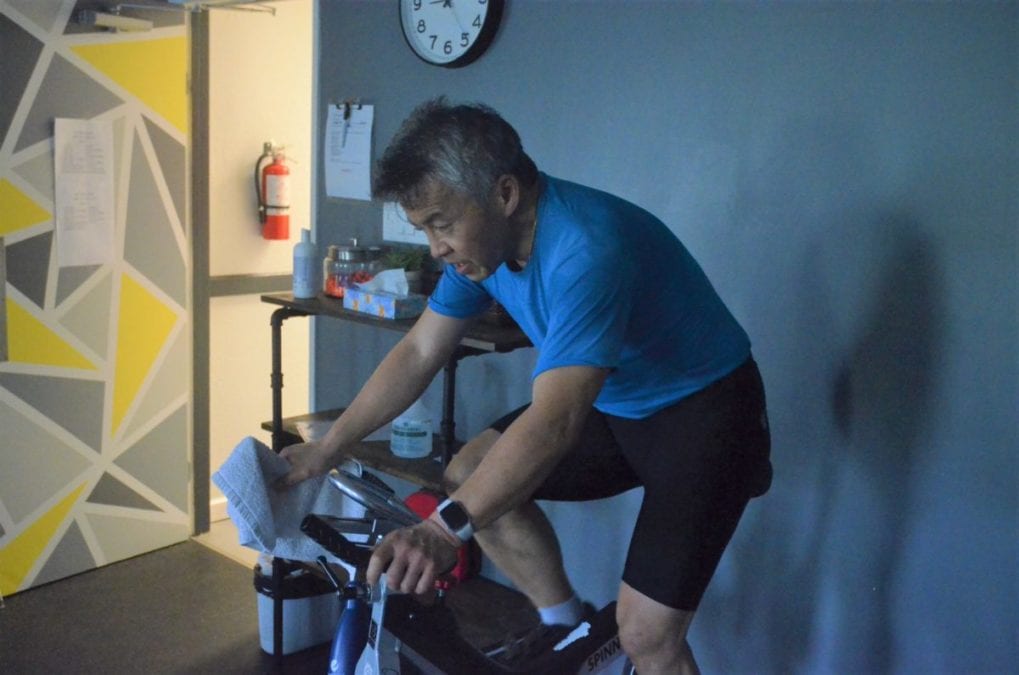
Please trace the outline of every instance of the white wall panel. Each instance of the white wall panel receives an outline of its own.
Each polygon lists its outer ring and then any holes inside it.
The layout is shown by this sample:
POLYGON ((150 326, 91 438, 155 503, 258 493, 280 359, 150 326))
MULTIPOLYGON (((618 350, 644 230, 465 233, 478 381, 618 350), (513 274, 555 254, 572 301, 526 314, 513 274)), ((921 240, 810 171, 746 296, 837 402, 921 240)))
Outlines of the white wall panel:
POLYGON ((273 4, 275 15, 263 12, 213 11, 210 15, 209 103, 210 239, 210 275, 279 274, 291 271, 292 244, 300 240, 300 229, 310 227, 312 39, 312 0, 293 0, 273 4), (254 166, 266 140, 286 147, 291 175, 290 241, 269 241, 262 239, 254 187, 254 166))
MULTIPOLYGON (((300 238, 300 228, 310 228, 312 53, 313 2, 306 0, 270 3, 276 14, 261 12, 217 11, 210 12, 209 100, 209 203, 210 276, 290 274, 293 246, 300 238), (268 241, 261 237, 254 183, 254 167, 266 140, 286 147, 291 173, 290 241, 268 241)), ((270 316, 274 307, 261 302, 257 294, 210 298, 210 472, 216 471, 239 440, 249 434, 268 441, 269 433, 260 431, 260 423, 271 418, 270 368, 271 364, 270 316)), ((284 326, 284 414, 290 415, 308 412, 309 320, 293 319, 284 326)), ((222 492, 210 485, 213 521, 224 514, 222 492)))

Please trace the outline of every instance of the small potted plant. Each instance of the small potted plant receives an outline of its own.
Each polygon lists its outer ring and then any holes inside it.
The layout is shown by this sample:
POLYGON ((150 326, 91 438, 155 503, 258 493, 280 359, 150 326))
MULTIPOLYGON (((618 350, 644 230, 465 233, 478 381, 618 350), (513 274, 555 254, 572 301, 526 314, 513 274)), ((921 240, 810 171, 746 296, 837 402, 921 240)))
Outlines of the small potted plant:
POLYGON ((428 248, 417 246, 410 246, 390 249, 383 257, 382 261, 384 269, 403 269, 406 275, 410 292, 419 293, 425 293, 425 276, 429 269, 430 257, 428 248))

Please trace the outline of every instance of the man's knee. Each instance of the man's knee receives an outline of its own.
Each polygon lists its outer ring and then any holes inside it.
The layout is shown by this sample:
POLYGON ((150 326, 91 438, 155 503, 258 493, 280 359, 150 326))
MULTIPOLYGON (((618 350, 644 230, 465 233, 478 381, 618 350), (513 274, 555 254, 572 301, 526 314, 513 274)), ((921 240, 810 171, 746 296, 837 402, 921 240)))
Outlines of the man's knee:
POLYGON ((489 450, 498 439, 501 434, 493 429, 487 429, 465 444, 451 460, 443 473, 443 486, 446 493, 451 493, 466 481, 475 470, 489 450))
POLYGON ((627 587, 629 593, 621 593, 620 602, 617 606, 617 619, 621 647, 635 664, 643 663, 663 665, 683 661, 688 651, 686 635, 694 613, 686 611, 671 609, 635 592, 627 587))
POLYGON ((639 663, 652 656, 676 649, 678 641, 676 634, 665 631, 662 626, 653 626, 635 617, 619 622, 619 635, 621 647, 634 663, 639 663))

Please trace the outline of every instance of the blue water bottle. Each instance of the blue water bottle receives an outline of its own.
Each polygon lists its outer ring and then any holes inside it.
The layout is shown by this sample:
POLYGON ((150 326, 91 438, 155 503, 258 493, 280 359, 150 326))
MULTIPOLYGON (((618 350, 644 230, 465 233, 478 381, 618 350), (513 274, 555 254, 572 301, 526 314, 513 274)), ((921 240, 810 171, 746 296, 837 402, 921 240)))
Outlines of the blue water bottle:
POLYGON ((349 582, 345 589, 346 602, 331 649, 329 669, 329 674, 354 675, 358 661, 367 641, 370 618, 370 604, 358 596, 357 583, 349 582))

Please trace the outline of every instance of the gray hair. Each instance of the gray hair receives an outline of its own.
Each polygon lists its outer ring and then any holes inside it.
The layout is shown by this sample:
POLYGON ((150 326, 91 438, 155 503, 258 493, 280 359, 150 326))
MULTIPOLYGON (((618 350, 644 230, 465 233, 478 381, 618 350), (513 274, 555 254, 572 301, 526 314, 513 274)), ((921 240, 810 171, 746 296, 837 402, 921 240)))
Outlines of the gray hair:
POLYGON ((525 185, 530 186, 537 180, 537 169, 533 161, 523 150, 519 135, 494 109, 481 104, 450 105, 443 96, 420 104, 404 122, 377 164, 372 193, 377 200, 396 201, 408 207, 417 206, 425 187, 433 180, 482 204, 487 200, 498 178, 507 174, 515 176, 525 185))

